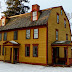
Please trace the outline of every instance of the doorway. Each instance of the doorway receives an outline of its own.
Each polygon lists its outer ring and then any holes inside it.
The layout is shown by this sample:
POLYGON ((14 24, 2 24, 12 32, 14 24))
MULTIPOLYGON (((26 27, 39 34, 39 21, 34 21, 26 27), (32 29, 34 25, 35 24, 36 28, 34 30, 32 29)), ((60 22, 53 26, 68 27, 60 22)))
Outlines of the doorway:
POLYGON ((18 48, 14 48, 14 63, 17 63, 19 59, 19 49, 18 48))
POLYGON ((53 48, 53 64, 56 64, 58 62, 59 54, 59 47, 55 47, 57 48, 53 48))

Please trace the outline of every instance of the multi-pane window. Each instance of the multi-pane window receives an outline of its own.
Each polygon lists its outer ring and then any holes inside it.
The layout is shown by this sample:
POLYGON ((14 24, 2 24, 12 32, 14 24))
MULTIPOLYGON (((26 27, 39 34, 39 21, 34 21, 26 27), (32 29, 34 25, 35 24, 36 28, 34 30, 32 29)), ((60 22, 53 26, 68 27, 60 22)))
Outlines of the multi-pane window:
POLYGON ((58 30, 56 28, 56 40, 58 40, 58 30))
POLYGON ((3 56, 4 54, 4 47, 3 45, 2 54, 3 56))
POLYGON ((33 57, 38 57, 38 45, 33 45, 33 57))
POLYGON ((61 8, 61 14, 62 16, 62 12, 63 12, 61 8))
POLYGON ((2 39, 2 33, 0 33, 0 42, 2 39))
POLYGON ((64 26, 66 29, 66 19, 64 19, 64 26))
POLYGON ((37 20, 37 11, 34 11, 33 14, 33 21, 37 20))
POLYGON ((14 40, 17 40, 18 36, 18 31, 14 31, 14 40))
POLYGON ((34 29, 34 39, 38 39, 38 29, 34 29))
POLYGON ((66 40, 68 40, 68 34, 66 34, 66 40))
POLYGON ((0 56, 1 54, 1 46, 0 48, 0 56))
POLYGON ((4 41, 7 40, 7 32, 5 32, 4 35, 4 41))
POLYGON ((59 25, 59 14, 57 12, 57 22, 59 25))
POLYGON ((26 30, 26 39, 30 39, 30 30, 26 30))
POLYGON ((30 45, 25 45, 25 56, 30 56, 30 45))

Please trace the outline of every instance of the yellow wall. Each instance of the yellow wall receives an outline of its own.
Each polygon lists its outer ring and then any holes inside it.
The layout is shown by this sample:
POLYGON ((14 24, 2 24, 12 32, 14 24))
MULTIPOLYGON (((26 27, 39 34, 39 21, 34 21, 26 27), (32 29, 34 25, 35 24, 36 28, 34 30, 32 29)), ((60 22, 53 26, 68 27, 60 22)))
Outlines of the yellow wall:
MULTIPOLYGON (((68 21, 63 11, 63 15, 61 15, 61 8, 59 7, 60 8, 56 8, 52 9, 51 13, 48 20, 48 63, 51 64, 52 62, 52 53, 51 42, 52 44, 55 40, 56 41, 55 37, 56 35, 55 36, 56 29, 58 29, 59 37, 58 41, 59 40, 60 41, 65 41, 66 39, 66 34, 68 34, 68 40, 72 39, 71 38, 70 30, 68 21), (57 13, 59 13, 59 24, 57 24, 57 13), (66 20, 66 28, 64 28, 64 17, 66 20)), ((60 57, 64 57, 64 52, 62 48, 60 50, 60 57), (62 53, 62 54, 61 55, 61 53, 62 53)), ((69 50, 71 50, 70 48, 69 50)))
MULTIPOLYGON (((17 42, 21 44, 19 48, 19 62, 23 62, 34 63, 39 63, 46 64, 46 34, 47 28, 39 28, 39 39, 33 39, 33 29, 31 29, 31 38, 30 39, 26 39, 26 30, 18 30, 18 40, 14 40, 17 42), (38 57, 33 57, 33 45, 31 44, 39 44, 38 47, 38 57), (25 44, 30 44, 30 57, 25 57, 25 44)), ((52 10, 48 20, 48 63, 51 64, 52 62, 52 49, 51 44, 55 41, 57 40, 55 38, 56 34, 55 33, 57 28, 59 32, 59 41, 65 41, 66 39, 66 34, 68 34, 68 40, 72 39, 71 38, 70 30, 68 21, 63 11, 63 15, 61 15, 60 11, 61 13, 61 8, 56 8, 52 9, 52 10), (57 24, 57 13, 59 13, 59 24, 57 24), (64 17, 66 20, 66 28, 64 28, 64 17)), ((14 39, 14 31, 8 31, 7 34, 7 40, 10 41, 14 39)), ((64 48, 59 48, 59 54, 60 58, 63 58, 64 56, 64 48)), ((1 51, 3 47, 2 46, 5 41, 3 41, 4 32, 2 32, 2 41, 0 41, 1 49, 1 51)), ((68 50, 69 54, 68 52, 69 59, 71 56, 71 48, 69 48, 68 50)), ((1 52, 0 60, 4 60, 4 55, 3 57, 1 52)), ((9 60, 8 58, 6 59, 9 60)), ((6 56, 8 57, 10 56, 6 56)))
MULTIPOLYGON (((19 62, 24 62, 35 63, 39 63, 46 64, 46 28, 39 28, 39 38, 37 39, 33 39, 33 29, 31 29, 31 38, 30 39, 26 39, 26 30, 18 30, 18 40, 14 40, 17 42, 21 44, 19 48, 19 62), (38 57, 33 57, 33 45, 31 44, 39 44, 38 47, 38 57), (25 44, 30 44, 30 57, 25 57, 25 44)), ((8 33, 7 31, 7 41, 9 41, 13 40, 14 36, 14 32, 13 31, 9 31, 8 33)), ((8 52, 10 52, 10 48, 12 47, 7 47, 6 45, 6 52, 7 50, 6 55, 6 60, 9 60, 11 58, 9 57, 10 53, 8 52), (8 51, 8 49, 9 49, 9 50, 8 51), (9 54, 9 55, 8 55, 8 54, 9 54)), ((2 44, 6 41, 3 41, 3 39, 4 31, 2 34, 2 41, 0 41, 0 45, 4 45, 2 44)), ((0 59, 4 60, 3 56, 1 54, 0 59)), ((2 51, 1 50, 1 52, 2 52, 2 51)))

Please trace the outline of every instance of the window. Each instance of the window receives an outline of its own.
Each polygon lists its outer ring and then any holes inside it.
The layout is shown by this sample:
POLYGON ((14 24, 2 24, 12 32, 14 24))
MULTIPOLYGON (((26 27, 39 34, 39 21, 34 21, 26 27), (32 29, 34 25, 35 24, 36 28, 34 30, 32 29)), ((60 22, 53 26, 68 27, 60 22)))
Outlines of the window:
POLYGON ((30 30, 26 30, 26 39, 30 39, 30 30))
POLYGON ((38 29, 34 29, 34 39, 38 39, 38 29))
POLYGON ((33 57, 38 57, 38 45, 33 45, 33 57))
POLYGON ((0 56, 1 54, 1 45, 0 47, 0 56))
POLYGON ((37 11, 34 11, 33 14, 33 21, 37 20, 37 11))
POLYGON ((57 12, 57 24, 59 24, 59 14, 57 12))
POLYGON ((14 40, 17 40, 18 36, 18 31, 14 31, 14 40))
POLYGON ((0 33, 0 42, 2 39, 2 33, 0 33))
POLYGON ((66 19, 64 19, 64 26, 66 29, 66 19))
POLYGON ((7 40, 7 32, 5 32, 4 35, 4 41, 7 40))
POLYGON ((28 56, 29 58, 30 54, 30 45, 25 45, 25 56, 28 56))
POLYGON ((68 40, 68 34, 66 34, 66 40, 68 40))
POLYGON ((61 16, 62 14, 62 8, 61 10, 61 16))
POLYGON ((56 29, 56 40, 58 40, 58 29, 56 29))
POLYGON ((5 19, 2 19, 2 26, 6 25, 5 24, 5 19))
POLYGON ((3 45, 2 54, 3 56, 4 54, 4 47, 3 45))

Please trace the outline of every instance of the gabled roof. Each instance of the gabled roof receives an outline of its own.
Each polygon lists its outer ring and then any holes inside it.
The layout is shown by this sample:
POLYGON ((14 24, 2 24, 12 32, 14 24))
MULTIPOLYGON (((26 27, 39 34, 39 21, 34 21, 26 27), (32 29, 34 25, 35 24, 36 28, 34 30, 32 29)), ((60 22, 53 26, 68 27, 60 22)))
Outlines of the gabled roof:
POLYGON ((23 14, 12 16, 8 18, 9 20, 7 24, 5 26, 1 27, 0 26, 0 31, 3 31, 16 29, 29 27, 38 26, 47 25, 48 19, 52 10, 52 9, 60 7, 63 8, 62 6, 57 6, 59 7, 54 7, 42 10, 40 10, 40 14, 41 13, 38 20, 36 21, 31 21, 31 12, 29 13, 23 14))
POLYGON ((12 45, 16 46, 21 45, 17 42, 12 40, 13 41, 7 41, 3 43, 4 46, 11 45, 12 43, 12 45), (9 42, 10 44, 8 44, 9 42))
POLYGON ((4 27, 0 27, 0 31, 6 30, 19 28, 28 27, 37 26, 42 25, 46 25, 48 20, 49 14, 50 16, 51 9, 49 9, 40 11, 41 13, 39 19, 36 21, 31 21, 31 13, 23 14, 22 16, 22 14, 15 17, 16 16, 10 17, 8 22, 4 27))

